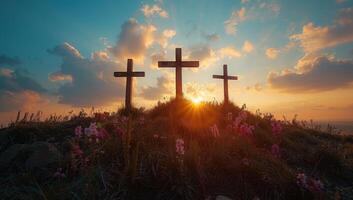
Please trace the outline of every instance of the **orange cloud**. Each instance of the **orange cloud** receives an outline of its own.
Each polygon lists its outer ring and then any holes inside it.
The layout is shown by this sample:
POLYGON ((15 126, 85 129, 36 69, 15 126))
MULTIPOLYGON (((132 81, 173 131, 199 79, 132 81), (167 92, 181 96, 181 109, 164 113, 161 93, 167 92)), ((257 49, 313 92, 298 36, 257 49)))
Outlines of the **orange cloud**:
POLYGON ((249 41, 246 40, 243 45, 242 50, 247 53, 251 53, 254 49, 254 45, 249 41))
POLYGON ((194 99, 195 98, 200 98, 206 100, 213 100, 211 99, 215 96, 215 92, 217 88, 216 84, 210 83, 206 84, 202 84, 194 82, 187 82, 185 85, 185 96, 188 98, 194 99))
POLYGON ((229 47, 224 47, 220 49, 219 48, 219 53, 222 58, 225 57, 234 58, 238 58, 242 56, 241 52, 234 48, 235 47, 227 46, 229 47))
POLYGON ((353 80, 353 60, 338 60, 331 56, 316 56, 312 55, 310 56, 306 55, 300 60, 298 62, 294 69, 288 69, 279 73, 271 72, 268 76, 268 82, 271 88, 284 92, 293 93, 303 92, 301 93, 310 92, 319 92, 338 89, 352 86, 353 80))
POLYGON ((233 11, 230 18, 224 22, 225 32, 230 35, 235 35, 235 34, 237 31, 237 26, 238 24, 246 19, 246 9, 244 7, 239 10, 233 11))
POLYGON ((39 104, 44 104, 42 103, 46 101, 40 96, 40 94, 34 91, 28 90, 23 90, 25 91, 17 92, 12 92, 8 91, 0 92, 1 93, 0 98, 0 105, 1 103, 0 110, 2 112, 14 111, 23 110, 30 110, 39 106, 39 104))
POLYGON ((174 87, 175 89, 173 77, 171 75, 167 74, 157 78, 157 82, 156 86, 146 86, 142 88, 140 95, 141 96, 145 99, 150 100, 159 100, 164 97, 173 95, 174 87))
POLYGON ((72 76, 67 74, 64 74, 60 72, 53 72, 55 73, 51 73, 49 76, 49 80, 52 81, 72 81, 72 76))
POLYGON ((276 59, 280 51, 278 49, 274 48, 270 48, 266 49, 266 56, 270 59, 276 59))
POLYGON ((314 52, 322 49, 336 46, 342 44, 348 43, 353 41, 353 8, 348 8, 340 10, 339 17, 335 24, 331 26, 327 26, 319 27, 321 26, 316 26, 312 23, 309 23, 303 26, 302 33, 292 35, 289 37, 293 40, 299 41, 305 52, 314 52))
POLYGON ((205 44, 197 44, 199 45, 195 45, 190 48, 190 52, 188 58, 188 59, 195 60, 200 60, 200 67, 206 67, 210 66, 215 63, 218 59, 218 58, 215 52, 209 45, 205 44))

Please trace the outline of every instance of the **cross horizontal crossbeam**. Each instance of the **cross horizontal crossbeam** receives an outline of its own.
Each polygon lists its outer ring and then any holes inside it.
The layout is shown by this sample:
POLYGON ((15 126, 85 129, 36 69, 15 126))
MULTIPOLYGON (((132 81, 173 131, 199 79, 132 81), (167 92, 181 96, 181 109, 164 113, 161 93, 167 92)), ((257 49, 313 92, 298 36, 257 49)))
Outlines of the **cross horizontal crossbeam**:
MULTIPOLYGON (((159 61, 158 63, 158 67, 163 68, 173 68, 177 67, 178 63, 174 61, 159 61)), ((182 61, 180 65, 182 66, 180 67, 199 67, 199 62, 197 61, 182 61)))
POLYGON ((117 77, 143 77, 145 76, 145 72, 114 72, 114 76, 117 77))
POLYGON ((222 75, 213 75, 213 78, 218 79, 223 79, 234 80, 238 80, 238 77, 236 76, 227 76, 226 78, 222 75))

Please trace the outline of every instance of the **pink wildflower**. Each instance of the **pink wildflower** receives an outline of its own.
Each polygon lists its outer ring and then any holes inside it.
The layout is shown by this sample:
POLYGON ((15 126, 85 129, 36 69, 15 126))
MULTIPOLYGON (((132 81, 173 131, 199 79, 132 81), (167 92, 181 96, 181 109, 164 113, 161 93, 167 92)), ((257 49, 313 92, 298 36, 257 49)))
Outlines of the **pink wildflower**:
POLYGON ((214 138, 215 137, 219 137, 220 136, 218 128, 216 124, 214 124, 214 125, 210 127, 210 130, 214 138))
POLYGON ((122 137, 124 133, 123 129, 119 127, 116 128, 116 133, 118 137, 122 137))
POLYGON ((241 162, 242 162, 243 165, 248 166, 250 165, 250 163, 248 159, 247 158, 243 158, 241 162))
POLYGON ((255 128, 253 125, 249 125, 246 123, 242 124, 241 124, 239 128, 239 133, 242 135, 246 136, 250 136, 252 135, 255 128))
POLYGON ((97 136, 99 134, 97 128, 96 123, 91 123, 89 127, 84 129, 85 135, 89 137, 93 136, 97 136))
POLYGON ((176 140, 176 153, 180 155, 184 155, 185 152, 184 147, 184 140, 179 138, 179 139, 176 140))
POLYGON ((307 189, 312 192, 322 192, 324 188, 324 187, 323 183, 319 180, 317 180, 312 178, 310 179, 309 180, 307 186, 308 188, 307 189))
POLYGON ((231 112, 228 112, 227 115, 227 119, 228 121, 232 121, 233 120, 233 116, 231 112))
POLYGON ((66 176, 63 172, 62 168, 58 168, 57 170, 53 175, 54 178, 65 178, 66 176))
POLYGON ((81 157, 83 155, 83 151, 81 149, 79 145, 76 144, 72 146, 72 152, 75 157, 81 157))
POLYGON ((145 122, 145 118, 144 117, 140 117, 138 121, 139 126, 140 125, 143 125, 145 122))
POLYGON ((282 132, 283 128, 281 122, 279 121, 275 121, 277 120, 271 122, 272 134, 276 136, 279 136, 282 132))
POLYGON ((245 122, 243 121, 245 121, 247 117, 247 113, 245 111, 241 111, 237 117, 235 119, 233 123, 233 129, 238 130, 241 135, 248 136, 252 135, 255 128, 253 125, 250 125, 245 122))
POLYGON ((82 132, 82 127, 81 126, 77 126, 75 129, 75 136, 80 138, 81 137, 83 133, 82 132))
POLYGON ((100 139, 106 139, 104 138, 108 137, 108 133, 104 128, 100 128, 97 135, 95 136, 100 139))
POLYGON ((98 121, 102 121, 106 120, 109 116, 109 112, 106 112, 102 113, 95 113, 95 119, 98 121))
POLYGON ((271 152, 274 157, 280 158, 281 154, 280 152, 280 148, 278 144, 273 144, 271 147, 271 152))
POLYGON ((303 188, 307 188, 307 180, 308 180, 307 176, 303 173, 298 173, 297 176, 297 185, 303 188))
POLYGON ((233 123, 233 127, 234 129, 238 129, 240 124, 242 120, 242 119, 237 117, 234 121, 233 123))
POLYGON ((322 192, 324 190, 324 186, 322 182, 320 180, 312 178, 307 177, 304 173, 299 173, 297 176, 297 183, 299 186, 312 192, 322 192))

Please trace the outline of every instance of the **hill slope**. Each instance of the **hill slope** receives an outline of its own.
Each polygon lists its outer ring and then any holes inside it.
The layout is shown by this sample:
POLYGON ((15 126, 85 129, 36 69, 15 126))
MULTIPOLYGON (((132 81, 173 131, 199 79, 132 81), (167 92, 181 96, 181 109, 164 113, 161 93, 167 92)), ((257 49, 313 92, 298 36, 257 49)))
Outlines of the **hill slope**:
POLYGON ((62 121, 48 120, 43 122, 31 121, 20 121, 0 130, 0 173, 1 180, 0 195, 6 199, 213 199, 221 195, 236 199, 353 199, 353 136, 343 136, 322 132, 308 124, 291 121, 277 121, 270 114, 252 113, 232 105, 225 106, 221 104, 207 103, 195 105, 187 101, 171 101, 166 103, 160 103, 151 110, 136 109, 130 117, 125 117, 122 110, 116 114, 98 113, 92 116, 82 113, 62 121))

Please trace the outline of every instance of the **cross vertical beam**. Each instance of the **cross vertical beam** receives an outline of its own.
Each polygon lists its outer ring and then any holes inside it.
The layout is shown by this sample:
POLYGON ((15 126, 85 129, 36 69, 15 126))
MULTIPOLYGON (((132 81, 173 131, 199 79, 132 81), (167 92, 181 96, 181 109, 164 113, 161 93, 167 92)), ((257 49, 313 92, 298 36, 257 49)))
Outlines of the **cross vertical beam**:
POLYGON ((133 61, 132 59, 128 59, 127 62, 127 75, 126 80, 125 103, 125 107, 126 107, 129 112, 131 108, 132 88, 132 76, 129 74, 132 74, 133 68, 133 61))
POLYGON ((176 98, 181 98, 183 96, 182 89, 182 68, 181 64, 182 56, 182 52, 181 48, 176 48, 175 54, 176 64, 176 76, 175 74, 176 82, 176 98))
MULTIPOLYGON (((223 80, 224 88, 224 102, 227 103, 229 102, 228 87, 228 78, 224 78, 223 80)), ((225 63, 223 66, 223 75, 224 77, 228 77, 227 66, 225 63)))
POLYGON ((223 75, 213 75, 213 78, 218 79, 223 79, 224 95, 224 104, 228 104, 229 103, 228 86, 228 80, 238 80, 238 77, 236 76, 228 76, 227 66, 225 63, 223 66, 223 75))

